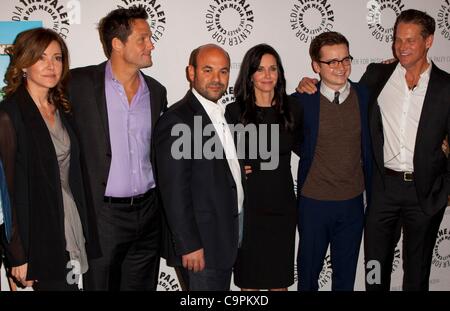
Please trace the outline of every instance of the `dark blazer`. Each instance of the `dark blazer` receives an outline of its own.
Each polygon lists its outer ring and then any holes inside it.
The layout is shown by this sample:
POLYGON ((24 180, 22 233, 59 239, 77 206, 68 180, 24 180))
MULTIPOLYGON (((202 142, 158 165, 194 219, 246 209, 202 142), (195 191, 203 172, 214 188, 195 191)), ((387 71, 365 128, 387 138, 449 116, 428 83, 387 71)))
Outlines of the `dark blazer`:
MULTIPOLYGON (((98 65, 72 69, 69 84, 69 99, 73 106, 74 119, 76 123, 75 129, 79 139, 81 147, 83 176, 88 200, 88 206, 95 209, 98 214, 104 204, 103 200, 106 188, 112 158, 105 89, 105 74, 106 62, 98 65)), ((166 89, 156 80, 148 76, 144 75, 145 80, 150 92, 151 115, 148 116, 152 123, 151 160, 153 168, 155 167, 153 147, 154 139, 154 127, 159 116, 167 107, 166 89)))
MULTIPOLYGON (((304 93, 303 94, 297 93, 291 95, 297 99, 303 110, 303 137, 300 147, 300 157, 297 180, 297 189, 298 193, 297 197, 300 197, 300 191, 307 177, 314 158, 319 128, 320 108, 320 93, 319 91, 311 95, 304 93)), ((371 191, 372 163, 372 153, 369 129, 368 124, 368 92, 366 88, 356 83, 351 82, 351 87, 355 89, 358 97, 359 108, 361 120, 361 153, 363 164, 364 179, 367 198, 367 202, 370 202, 371 191)), ((317 87, 320 91, 320 82, 317 87)))
MULTIPOLYGON (((205 260, 207 268, 228 269, 233 266, 237 255, 238 245, 238 209, 236 185, 225 157, 221 159, 205 159, 202 155, 201 159, 175 159, 171 152, 172 144, 181 138, 171 135, 172 128, 178 124, 185 124, 190 130, 191 135, 188 140, 191 144, 192 155, 194 148, 194 117, 202 117, 201 129, 212 122, 203 107, 190 90, 184 98, 170 107, 166 113, 159 120, 156 129, 156 153, 157 175, 164 207, 172 237, 174 252, 168 256, 168 263, 172 265, 181 265, 181 256, 204 247, 205 260)), ((202 146, 210 137, 202 136, 202 146)), ((244 172, 241 165, 241 176, 245 178, 244 172)), ((171 245, 164 245, 170 248, 171 245)))
MULTIPOLYGON (((28 280, 64 280, 68 272, 66 265, 69 259, 66 249, 64 226, 64 211, 59 168, 55 151, 48 129, 39 111, 25 87, 21 86, 14 94, 6 99, 0 106, 0 121, 2 131, 8 131, 9 146, 2 145, 1 156, 15 160, 5 163, 5 170, 12 203, 13 215, 13 228, 12 241, 6 246, 6 253, 11 266, 17 266, 28 262, 28 280)), ((61 120, 67 131, 71 141, 71 152, 69 178, 69 182, 74 199, 76 203, 85 236, 88 255, 91 258, 98 256, 98 242, 92 226, 93 214, 89 212, 86 206, 81 174, 79 146, 70 122, 70 116, 60 111, 61 120)))
MULTIPOLYGON (((5 236, 6 242, 10 242, 11 238, 12 230, 12 220, 10 202, 8 189, 5 175, 2 162, 0 156, 0 200, 2 212, 5 236)), ((1 236, 4 233, 0 233, 1 236)))
MULTIPOLYGON (((424 101, 418 128, 414 152, 414 181, 420 205, 424 213, 432 216, 447 205, 447 197, 450 192, 450 159, 445 157, 441 149, 442 141, 450 132, 450 75, 440 69, 432 63, 430 78, 424 101)), ((376 169, 376 175, 374 180, 380 180, 384 183, 384 167, 383 148, 384 140, 381 114, 377 99, 399 62, 389 64, 370 64, 359 82, 365 85, 370 89, 369 119, 376 169)))

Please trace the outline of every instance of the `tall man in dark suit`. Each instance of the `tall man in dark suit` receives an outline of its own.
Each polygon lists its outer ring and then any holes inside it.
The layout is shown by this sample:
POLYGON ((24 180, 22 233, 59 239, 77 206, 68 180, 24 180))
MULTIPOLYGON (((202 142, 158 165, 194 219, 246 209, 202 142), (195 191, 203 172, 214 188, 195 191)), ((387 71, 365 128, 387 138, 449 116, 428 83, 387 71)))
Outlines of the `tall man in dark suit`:
POLYGON ((143 8, 115 9, 100 21, 99 30, 101 38, 108 61, 95 66, 72 69, 69 92, 82 151, 82 160, 87 196, 91 208, 95 209, 102 257, 92 261, 85 286, 89 290, 156 290, 160 256, 161 212, 157 200, 153 156, 154 125, 167 104, 165 88, 156 80, 143 74, 140 69, 150 67, 152 63, 151 53, 154 47, 151 41, 152 34, 147 20, 148 16, 143 8))
POLYGON ((375 161, 373 184, 373 199, 367 213, 365 233, 366 290, 389 290, 394 250, 400 236, 400 225, 403 231, 403 290, 428 290, 432 253, 440 223, 441 223, 450 191, 450 162, 441 149, 442 142, 450 132, 450 75, 436 67, 427 56, 428 51, 432 45, 435 28, 435 20, 424 12, 411 9, 402 12, 396 20, 395 27, 394 51, 398 62, 389 65, 379 64, 370 64, 360 82, 368 86, 371 91, 369 118, 375 161))
POLYGON ((224 117, 225 108, 217 103, 228 86, 230 62, 229 56, 221 47, 214 45, 205 45, 194 50, 191 55, 188 70, 188 75, 192 88, 183 99, 171 106, 158 122, 156 129, 156 154, 157 172, 163 203, 172 237, 175 255, 167 260, 180 268, 184 285, 190 290, 229 290, 232 270, 237 255, 239 235, 239 215, 242 211, 243 199, 242 178, 245 178, 238 160, 233 138, 224 117))

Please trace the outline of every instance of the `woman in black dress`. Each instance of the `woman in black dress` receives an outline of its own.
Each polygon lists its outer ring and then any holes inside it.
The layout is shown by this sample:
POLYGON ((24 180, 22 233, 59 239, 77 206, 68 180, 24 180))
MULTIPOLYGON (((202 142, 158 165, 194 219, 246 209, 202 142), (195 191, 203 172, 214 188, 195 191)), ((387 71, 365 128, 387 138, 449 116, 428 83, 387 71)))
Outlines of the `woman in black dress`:
POLYGON ((270 45, 260 44, 250 49, 244 57, 235 86, 236 102, 227 106, 227 116, 230 123, 256 126, 257 135, 238 133, 238 148, 245 137, 245 165, 247 176, 247 188, 243 227, 243 237, 234 271, 234 283, 243 290, 267 289, 272 290, 286 290, 294 281, 296 213, 296 201, 290 163, 291 159, 291 152, 298 148, 300 136, 298 132, 301 113, 298 106, 286 96, 284 71, 278 54, 270 45), (264 150, 268 150, 271 156, 269 159, 265 155, 264 150), (252 152, 257 147, 257 157, 252 156, 252 152))

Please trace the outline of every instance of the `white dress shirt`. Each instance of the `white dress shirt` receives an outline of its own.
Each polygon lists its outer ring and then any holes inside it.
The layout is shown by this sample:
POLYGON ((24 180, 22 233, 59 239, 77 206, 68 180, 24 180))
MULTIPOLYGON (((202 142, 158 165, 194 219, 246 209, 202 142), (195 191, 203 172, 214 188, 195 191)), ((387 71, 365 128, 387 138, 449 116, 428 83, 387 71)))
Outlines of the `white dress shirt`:
POLYGON ((224 149, 225 155, 231 172, 236 185, 238 202, 238 212, 241 213, 243 208, 244 194, 241 178, 241 170, 237 155, 236 149, 232 135, 224 115, 225 113, 225 108, 221 104, 210 101, 202 96, 194 89, 192 89, 193 94, 199 101, 205 110, 211 120, 216 132, 218 135, 224 149))
MULTIPOLYGON (((335 90, 332 89, 328 86, 322 81, 321 84, 320 89, 320 93, 327 98, 330 102, 334 101, 335 94, 335 90)), ((346 100, 350 93, 351 86, 348 80, 344 87, 343 87, 337 91, 341 94, 339 94, 339 104, 341 104, 346 100)))
POLYGON ((406 71, 399 63, 380 94, 378 98, 378 104, 380 108, 383 126, 384 138, 384 166, 395 171, 412 172, 414 171, 413 157, 418 126, 431 72, 431 61, 427 59, 429 66, 420 76, 418 83, 411 91, 409 88, 405 79, 406 71))

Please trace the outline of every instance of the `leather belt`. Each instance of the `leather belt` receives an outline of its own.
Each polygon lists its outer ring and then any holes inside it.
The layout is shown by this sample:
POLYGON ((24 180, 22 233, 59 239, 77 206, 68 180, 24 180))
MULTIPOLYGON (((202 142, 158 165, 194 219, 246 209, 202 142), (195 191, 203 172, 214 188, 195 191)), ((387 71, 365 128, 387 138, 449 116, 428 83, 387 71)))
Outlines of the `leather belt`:
POLYGON ((385 175, 399 177, 400 177, 404 180, 402 181, 411 182, 414 180, 414 172, 405 172, 397 171, 386 168, 385 169, 385 175))
POLYGON ((126 204, 130 205, 139 204, 141 203, 150 197, 154 191, 154 188, 150 189, 146 192, 146 193, 135 196, 129 197, 114 197, 104 196, 104 202, 106 203, 121 204, 126 204))

